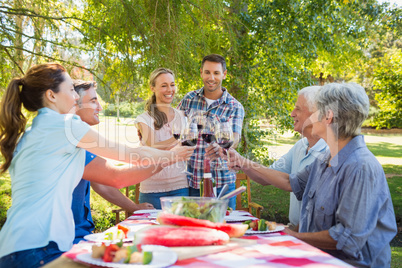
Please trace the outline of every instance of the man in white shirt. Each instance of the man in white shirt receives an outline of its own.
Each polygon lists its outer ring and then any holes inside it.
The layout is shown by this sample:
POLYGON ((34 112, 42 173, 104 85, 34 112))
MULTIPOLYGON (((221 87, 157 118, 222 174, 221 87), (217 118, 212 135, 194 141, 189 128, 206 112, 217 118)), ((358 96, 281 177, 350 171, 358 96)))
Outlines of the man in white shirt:
MULTIPOLYGON (((324 140, 317 138, 312 135, 312 125, 308 119, 314 110, 315 97, 320 88, 319 86, 311 86, 302 89, 298 93, 298 98, 295 104, 295 107, 291 113, 291 116, 294 120, 294 130, 300 133, 303 137, 288 152, 270 166, 272 169, 291 174, 295 174, 300 171, 313 162, 316 158, 325 153, 328 149, 327 145, 324 140)), ((301 207, 301 201, 298 201, 295 195, 291 191, 290 196, 289 219, 290 223, 289 226, 293 229, 298 229, 301 207)))

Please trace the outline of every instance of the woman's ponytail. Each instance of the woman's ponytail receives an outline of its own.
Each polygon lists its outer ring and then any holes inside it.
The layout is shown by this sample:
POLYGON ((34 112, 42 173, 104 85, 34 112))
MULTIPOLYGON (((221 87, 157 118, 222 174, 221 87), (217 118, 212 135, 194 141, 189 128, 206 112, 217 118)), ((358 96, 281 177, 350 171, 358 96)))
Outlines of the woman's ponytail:
POLYGON ((162 128, 164 124, 166 124, 168 121, 166 114, 160 111, 157 107, 156 102, 156 97, 154 92, 152 96, 148 101, 147 101, 145 109, 154 119, 154 126, 156 130, 158 130, 162 128))
POLYGON ((3 98, 1 103, 0 116, 0 149, 1 153, 4 157, 4 163, 0 167, 0 174, 6 171, 9 167, 11 163, 13 154, 18 140, 23 132, 24 132, 27 120, 26 119, 22 112, 22 103, 20 95, 20 87, 23 83, 23 80, 19 78, 14 78, 9 84, 3 98))
POLYGON ((47 89, 51 89, 54 93, 59 93, 59 86, 65 79, 65 75, 66 69, 61 65, 57 63, 47 63, 35 65, 28 70, 23 78, 14 78, 9 84, 3 97, 0 109, 0 151, 5 159, 4 163, 0 166, 0 174, 6 171, 10 166, 15 148, 20 137, 24 133, 27 120, 22 112, 22 105, 29 111, 33 112, 37 111, 44 106, 44 95, 47 89))

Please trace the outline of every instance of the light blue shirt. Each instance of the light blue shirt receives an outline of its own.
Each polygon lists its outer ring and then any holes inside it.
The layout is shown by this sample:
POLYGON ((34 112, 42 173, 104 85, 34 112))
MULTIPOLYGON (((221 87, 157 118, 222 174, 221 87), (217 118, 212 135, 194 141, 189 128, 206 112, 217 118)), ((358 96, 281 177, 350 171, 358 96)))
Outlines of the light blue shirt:
POLYGON ((55 241, 62 252, 71 249, 74 236, 74 228, 73 215, 71 209, 72 193, 82 176, 84 168, 85 156, 85 150, 75 147, 90 128, 88 124, 82 122, 78 116, 70 114, 62 115, 48 108, 41 108, 33 121, 31 128, 27 130, 17 145, 9 170, 11 178, 12 200, 12 205, 7 214, 7 220, 0 232, 0 257, 22 250, 44 247, 51 241, 55 241))
POLYGON ((329 152, 324 159, 319 159, 299 173, 290 175, 290 181, 292 189, 298 199, 303 199, 299 232, 315 232, 328 230, 331 237, 337 242, 335 251, 324 250, 338 258, 355 266, 362 267, 390 267, 391 252, 389 243, 397 233, 396 221, 388 184, 382 167, 373 154, 368 150, 362 136, 355 136, 330 162, 328 167, 330 156, 329 152))
MULTIPOLYGON (((304 169, 308 165, 312 163, 317 157, 322 156, 328 151, 328 147, 324 140, 320 139, 307 153, 307 149, 309 145, 307 138, 302 138, 284 155, 270 166, 270 168, 283 172, 290 174, 294 174, 304 169)), ((301 205, 301 201, 297 200, 296 196, 292 193, 290 193, 289 220, 291 224, 295 226, 299 224, 301 205)))

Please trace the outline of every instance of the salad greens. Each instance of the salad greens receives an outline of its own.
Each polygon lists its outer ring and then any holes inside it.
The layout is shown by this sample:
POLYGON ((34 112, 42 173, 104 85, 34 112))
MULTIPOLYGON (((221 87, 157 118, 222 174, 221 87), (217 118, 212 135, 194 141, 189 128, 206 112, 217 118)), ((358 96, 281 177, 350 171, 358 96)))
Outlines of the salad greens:
POLYGON ((168 212, 177 215, 200 219, 204 219, 209 220, 213 222, 220 222, 223 218, 225 214, 226 210, 226 206, 224 206, 221 202, 217 200, 216 202, 209 200, 203 205, 201 201, 200 204, 190 199, 183 197, 182 196, 181 201, 174 202, 168 212))

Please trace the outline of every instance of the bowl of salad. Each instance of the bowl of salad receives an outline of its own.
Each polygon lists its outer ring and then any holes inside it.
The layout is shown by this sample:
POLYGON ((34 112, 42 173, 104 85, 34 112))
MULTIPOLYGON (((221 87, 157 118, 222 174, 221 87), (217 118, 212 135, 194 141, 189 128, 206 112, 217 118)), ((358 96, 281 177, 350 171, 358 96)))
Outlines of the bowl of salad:
POLYGON ((160 197, 162 211, 165 213, 169 213, 198 219, 204 219, 209 220, 212 222, 223 222, 225 217, 228 206, 229 199, 221 200, 216 198, 206 197, 201 197, 176 196, 172 197, 160 197))

